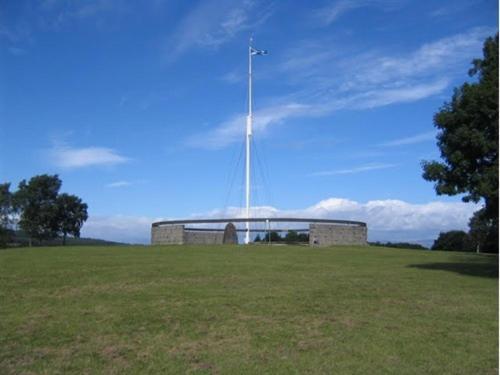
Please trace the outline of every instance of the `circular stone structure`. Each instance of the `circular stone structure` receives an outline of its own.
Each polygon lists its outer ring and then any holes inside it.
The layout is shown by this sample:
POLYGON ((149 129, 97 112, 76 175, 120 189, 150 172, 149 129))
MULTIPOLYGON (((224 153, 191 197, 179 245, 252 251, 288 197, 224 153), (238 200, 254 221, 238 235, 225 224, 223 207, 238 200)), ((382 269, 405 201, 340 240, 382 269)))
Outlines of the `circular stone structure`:
POLYGON ((235 224, 254 223, 262 223, 261 228, 251 228, 249 232, 266 233, 273 231, 278 232, 285 232, 291 230, 309 234, 309 245, 314 246, 353 245, 367 245, 367 223, 356 221, 304 218, 238 218, 204 219, 158 221, 152 224, 151 233, 151 245, 181 244, 238 244, 238 233, 243 233, 247 230, 242 227, 238 228, 235 224), (297 223, 305 224, 302 228, 297 223), (216 227, 225 224, 224 228, 216 227))

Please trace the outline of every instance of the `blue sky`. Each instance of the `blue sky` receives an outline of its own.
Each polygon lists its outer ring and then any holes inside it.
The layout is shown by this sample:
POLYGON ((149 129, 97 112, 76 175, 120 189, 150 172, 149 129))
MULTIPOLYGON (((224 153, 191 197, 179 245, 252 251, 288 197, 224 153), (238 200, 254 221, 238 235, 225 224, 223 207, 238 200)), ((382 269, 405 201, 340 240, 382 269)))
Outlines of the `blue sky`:
POLYGON ((247 97, 246 77, 248 37, 253 34, 256 48, 267 49, 270 55, 254 58, 255 142, 259 163, 255 163, 254 214, 310 216, 366 220, 372 240, 429 240, 441 230, 466 227, 468 219, 477 206, 462 204, 459 197, 436 196, 432 184, 421 179, 420 161, 439 158, 432 116, 465 79, 472 59, 480 56, 484 39, 498 30, 497 1, 454 1, 358 0, 273 2, 259 1, 125 1, 117 0, 73 1, 4 1, 0 2, 0 180, 17 185, 21 179, 44 173, 58 173, 63 181, 63 190, 78 195, 89 205, 90 216, 82 234, 117 240, 147 242, 150 222, 156 219, 241 214, 243 164, 238 162, 244 134, 247 97))

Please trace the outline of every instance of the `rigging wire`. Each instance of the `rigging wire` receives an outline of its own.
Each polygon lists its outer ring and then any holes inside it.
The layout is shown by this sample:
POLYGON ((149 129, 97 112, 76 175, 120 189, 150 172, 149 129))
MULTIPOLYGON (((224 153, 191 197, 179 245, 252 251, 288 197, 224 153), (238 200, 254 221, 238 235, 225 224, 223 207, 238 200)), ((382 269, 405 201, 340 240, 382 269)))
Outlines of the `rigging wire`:
MULTIPOLYGON (((251 166, 251 172, 255 182, 250 188, 253 194, 254 198, 254 204, 253 206, 256 207, 259 203, 260 199, 259 192, 259 186, 258 179, 256 171, 257 167, 256 163, 252 163, 251 166)), ((255 223, 250 223, 250 227, 255 227, 255 223)), ((251 209, 252 209, 252 204, 250 208, 251 209)))
POLYGON ((240 170, 240 162, 241 162, 245 144, 245 142, 242 142, 240 146, 240 150, 237 162, 235 167, 232 172, 230 176, 229 186, 223 208, 224 209, 224 213, 227 213, 227 210, 235 180, 239 170, 240 170))
POLYGON ((259 156, 261 154, 257 146, 257 143, 252 140, 253 149, 256 157, 255 158, 259 167, 260 175, 263 182, 263 187, 264 195, 266 195, 267 205, 273 206, 274 201, 270 184, 269 171, 266 163, 266 159, 259 156))
POLYGON ((244 212, 244 202, 245 180, 245 175, 244 170, 242 174, 241 172, 241 176, 240 189, 237 189, 243 192, 240 194, 240 201, 238 207, 240 210, 240 212, 244 212))

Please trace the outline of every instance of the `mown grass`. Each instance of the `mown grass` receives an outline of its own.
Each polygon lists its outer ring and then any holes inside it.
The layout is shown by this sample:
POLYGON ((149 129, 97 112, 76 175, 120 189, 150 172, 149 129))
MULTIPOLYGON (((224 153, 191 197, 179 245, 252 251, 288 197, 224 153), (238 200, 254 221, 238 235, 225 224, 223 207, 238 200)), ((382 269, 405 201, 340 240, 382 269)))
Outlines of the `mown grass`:
POLYGON ((367 247, 312 248, 287 246, 164 247, 79 247, 0 250, 0 374, 29 373, 55 374, 60 373, 209 373, 232 374, 258 373, 421 374, 492 374, 497 372, 498 354, 498 258, 465 253, 435 252, 367 247))

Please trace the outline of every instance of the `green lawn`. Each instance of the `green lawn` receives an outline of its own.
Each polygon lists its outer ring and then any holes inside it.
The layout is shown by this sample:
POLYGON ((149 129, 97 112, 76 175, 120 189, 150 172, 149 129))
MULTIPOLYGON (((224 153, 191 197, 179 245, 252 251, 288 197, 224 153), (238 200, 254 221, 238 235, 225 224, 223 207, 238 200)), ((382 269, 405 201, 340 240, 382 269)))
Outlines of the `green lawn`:
POLYGON ((45 374, 70 373, 206 373, 229 374, 253 373, 284 374, 297 373, 352 374, 496 374, 498 359, 498 257, 472 254, 364 247, 313 248, 286 246, 164 247, 84 247, 17 249, 0 251, 0 374, 41 373, 45 374))

